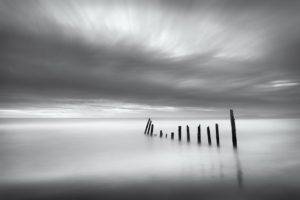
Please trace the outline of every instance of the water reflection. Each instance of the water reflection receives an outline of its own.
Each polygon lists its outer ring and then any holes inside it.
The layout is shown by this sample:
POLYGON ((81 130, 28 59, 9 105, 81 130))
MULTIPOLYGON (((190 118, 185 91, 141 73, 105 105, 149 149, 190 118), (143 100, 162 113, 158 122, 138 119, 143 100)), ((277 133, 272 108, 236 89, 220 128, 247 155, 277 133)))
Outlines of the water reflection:
POLYGON ((234 155, 236 167, 237 177, 238 186, 241 190, 244 186, 243 179, 243 172, 241 163, 239 154, 238 149, 234 149, 234 155))
MULTIPOLYGON (((237 185, 239 189, 243 189, 244 187, 244 183, 243 170, 240 158, 240 156, 239 152, 237 148, 233 148, 233 161, 236 173, 236 177, 237 185)), ((222 149, 220 148, 218 148, 219 171, 220 179, 221 181, 225 176, 224 169, 224 165, 221 158, 222 156, 222 149)))

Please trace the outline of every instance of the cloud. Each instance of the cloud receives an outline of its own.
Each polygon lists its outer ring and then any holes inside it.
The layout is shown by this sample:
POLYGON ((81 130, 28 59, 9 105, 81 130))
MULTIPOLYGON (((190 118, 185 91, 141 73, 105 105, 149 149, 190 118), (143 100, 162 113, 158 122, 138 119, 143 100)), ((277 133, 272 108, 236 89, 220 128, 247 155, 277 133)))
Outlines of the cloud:
POLYGON ((32 113, 38 110, 51 110, 68 112, 63 116, 111 116, 106 109, 92 109, 107 107, 105 101, 118 103, 108 109, 113 113, 134 116, 141 116, 155 113, 160 116, 171 116, 172 112, 198 115, 197 108, 208 109, 218 115, 229 107, 239 108, 246 116, 254 110, 264 110, 261 115, 283 117, 300 115, 294 111, 299 105, 299 77, 300 27, 298 9, 300 4, 296 1, 285 2, 281 1, 189 1, 184 3, 180 1, 94 1, 29 1, 25 3, 20 1, 0 1, 0 9, 0 106, 3 116, 9 116, 9 110, 27 110, 32 113), (96 102, 79 111, 75 107, 90 101, 96 102), (149 108, 140 112, 138 107, 149 108), (157 108, 174 108, 166 111, 157 108), (125 108, 121 105, 136 105, 125 108), (281 111, 276 110, 278 106, 282 107, 281 111))

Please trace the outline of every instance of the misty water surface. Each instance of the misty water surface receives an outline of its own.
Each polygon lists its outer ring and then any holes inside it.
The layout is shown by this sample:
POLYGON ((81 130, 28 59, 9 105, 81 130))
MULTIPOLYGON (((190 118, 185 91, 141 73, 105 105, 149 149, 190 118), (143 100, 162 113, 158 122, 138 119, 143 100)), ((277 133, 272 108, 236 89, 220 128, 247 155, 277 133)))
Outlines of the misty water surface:
POLYGON ((300 149, 299 142, 300 120, 295 119, 273 120, 237 120, 238 140, 238 151, 232 148, 229 120, 181 120, 153 119, 155 126, 154 131, 157 135, 160 129, 169 134, 168 138, 150 137, 143 134, 146 120, 136 120, 60 119, 2 119, 0 126, 0 191, 1 199, 249 199, 300 199, 300 160, 299 155, 300 149), (214 123, 218 122, 220 126, 220 148, 216 148, 214 123), (202 126, 202 145, 197 144, 196 137, 196 129, 199 122, 202 126), (210 148, 207 143, 206 126, 210 126, 213 144, 210 148), (183 139, 180 143, 177 139, 177 125, 183 125, 183 139), (189 125, 191 133, 191 143, 186 142, 185 125, 189 125), (175 140, 170 140, 170 132, 175 132, 175 140))

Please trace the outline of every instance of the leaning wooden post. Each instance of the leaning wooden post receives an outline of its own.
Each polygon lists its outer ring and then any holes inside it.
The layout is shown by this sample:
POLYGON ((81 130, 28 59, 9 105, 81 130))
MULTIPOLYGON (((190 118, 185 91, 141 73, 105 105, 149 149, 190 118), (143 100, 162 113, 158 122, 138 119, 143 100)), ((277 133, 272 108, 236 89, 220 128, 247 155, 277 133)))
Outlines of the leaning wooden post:
POLYGON ((199 125, 198 127, 198 131, 197 140, 200 145, 201 141, 201 126, 199 125))
POLYGON ((216 136, 216 141, 218 148, 220 146, 219 135, 219 127, 217 123, 215 124, 216 136))
POLYGON ((162 130, 160 130, 160 138, 162 138, 163 134, 162 130))
POLYGON ((181 126, 178 126, 178 140, 181 141, 181 126))
POLYGON ((207 130, 207 132, 208 144, 211 145, 211 140, 210 129, 208 125, 207 130))
POLYGON ((186 128, 187 134, 187 142, 190 142, 190 135, 189 126, 187 124, 186 128))
POLYGON ((148 127, 150 122, 150 118, 149 117, 145 128, 144 134, 148 133, 147 132, 148 127))
POLYGON ((235 121, 234 114, 232 109, 230 109, 230 119, 231 123, 232 135, 232 139, 233 147, 236 148, 237 148, 237 143, 236 130, 235 121))
POLYGON ((152 123, 151 128, 150 136, 153 136, 153 132, 154 126, 152 123))
POLYGON ((171 132, 171 138, 173 141, 174 137, 174 132, 171 132))
POLYGON ((147 135, 149 135, 151 129, 152 121, 153 120, 150 120, 147 132, 147 135))

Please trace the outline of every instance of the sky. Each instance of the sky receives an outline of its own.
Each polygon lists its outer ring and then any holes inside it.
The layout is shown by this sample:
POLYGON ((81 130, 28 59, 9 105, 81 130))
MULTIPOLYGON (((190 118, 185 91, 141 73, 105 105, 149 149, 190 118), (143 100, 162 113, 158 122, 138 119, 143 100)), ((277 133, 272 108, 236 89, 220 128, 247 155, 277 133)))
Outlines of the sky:
POLYGON ((54 117, 102 117, 106 118, 149 117, 221 118, 228 117, 228 109, 233 108, 239 118, 300 118, 300 1, 296 0, 209 0, 205 1, 189 0, 134 0, 128 1, 102 0, 53 0, 49 1, 13 0, 0 0, 0 118, 26 117, 41 118, 54 117))

